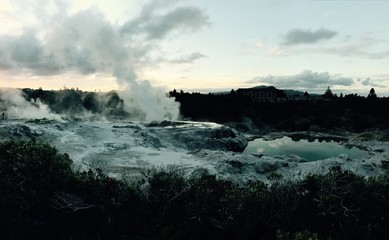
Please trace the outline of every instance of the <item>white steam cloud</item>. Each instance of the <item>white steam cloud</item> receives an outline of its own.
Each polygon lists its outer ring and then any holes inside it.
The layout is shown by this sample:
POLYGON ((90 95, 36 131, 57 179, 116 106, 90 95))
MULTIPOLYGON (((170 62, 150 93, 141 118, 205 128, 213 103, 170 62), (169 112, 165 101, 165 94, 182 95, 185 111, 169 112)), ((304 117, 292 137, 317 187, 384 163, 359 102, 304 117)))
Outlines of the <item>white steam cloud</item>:
POLYGON ((56 120, 61 120, 61 117, 59 115, 51 113, 51 112, 47 105, 42 104, 39 100, 34 102, 30 102, 26 101, 22 94, 21 90, 13 89, 0 89, 0 109, 1 113, 6 112, 8 119, 29 119, 44 118, 56 120))
MULTIPOLYGON (((208 24, 208 18, 198 7, 188 6, 175 7, 176 1, 168 1, 169 9, 155 0, 150 2, 143 7, 140 15, 121 26, 117 26, 108 21, 98 9, 94 8, 71 15, 66 14, 53 16, 49 29, 45 29, 44 35, 39 28, 31 28, 16 36, 0 36, 0 70, 12 71, 13 73, 24 72, 34 76, 62 74, 69 72, 76 72, 84 74, 89 74, 99 72, 111 72, 116 78, 122 89, 119 94, 125 101, 125 109, 135 118, 147 121, 151 120, 176 119, 179 114, 179 105, 173 99, 166 96, 166 89, 153 87, 149 81, 138 79, 137 72, 142 70, 145 61, 162 40, 172 34, 179 34, 180 32, 195 31, 208 24)), ((201 57, 199 52, 191 61, 201 57)), ((47 26, 47 16, 44 16, 45 22, 47 26)))

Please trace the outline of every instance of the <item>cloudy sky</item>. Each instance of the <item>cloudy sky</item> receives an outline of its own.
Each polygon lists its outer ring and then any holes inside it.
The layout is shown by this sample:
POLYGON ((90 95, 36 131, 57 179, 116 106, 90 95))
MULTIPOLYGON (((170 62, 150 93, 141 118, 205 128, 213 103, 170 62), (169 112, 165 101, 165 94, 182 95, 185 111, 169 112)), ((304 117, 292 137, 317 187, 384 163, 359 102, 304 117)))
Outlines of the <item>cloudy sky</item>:
POLYGON ((141 82, 145 80, 155 86, 205 92, 261 85, 272 85, 279 88, 321 93, 329 86, 337 93, 355 93, 366 95, 373 86, 379 96, 389 96, 389 1, 359 0, 192 0, 68 0, 64 1, 48 0, 2 0, 0 4, 0 87, 26 87, 50 89, 73 88, 102 91, 117 89, 131 81, 141 82))

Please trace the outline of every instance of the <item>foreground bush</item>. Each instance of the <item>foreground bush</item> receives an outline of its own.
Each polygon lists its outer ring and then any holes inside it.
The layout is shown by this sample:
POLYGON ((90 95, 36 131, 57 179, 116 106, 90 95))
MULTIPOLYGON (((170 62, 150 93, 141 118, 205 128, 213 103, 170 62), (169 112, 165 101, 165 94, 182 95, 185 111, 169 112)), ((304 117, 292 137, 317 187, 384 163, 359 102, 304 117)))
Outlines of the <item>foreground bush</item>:
POLYGON ((274 174, 270 177, 272 184, 268 185, 261 182, 253 182, 244 186, 240 186, 207 173, 197 174, 187 178, 178 172, 170 171, 152 171, 144 174, 144 177, 130 182, 111 179, 98 169, 81 172, 73 171, 69 157, 65 154, 59 154, 55 148, 39 142, 28 142, 11 141, 0 143, 0 227, 1 239, 278 239, 389 239, 389 179, 385 176, 367 179, 337 168, 331 169, 329 173, 322 175, 311 175, 300 181, 285 181, 274 174))
POLYGON ((45 144, 34 142, 19 142, 11 141, 0 144, 0 167, 1 171, 0 178, 0 211, 2 234, 6 233, 6 236, 11 237, 21 234, 28 234, 34 225, 38 227, 47 223, 51 214, 51 201, 56 191, 63 191, 66 187, 67 183, 74 175, 71 168, 71 161, 67 155, 61 155, 57 153, 57 150, 45 144))

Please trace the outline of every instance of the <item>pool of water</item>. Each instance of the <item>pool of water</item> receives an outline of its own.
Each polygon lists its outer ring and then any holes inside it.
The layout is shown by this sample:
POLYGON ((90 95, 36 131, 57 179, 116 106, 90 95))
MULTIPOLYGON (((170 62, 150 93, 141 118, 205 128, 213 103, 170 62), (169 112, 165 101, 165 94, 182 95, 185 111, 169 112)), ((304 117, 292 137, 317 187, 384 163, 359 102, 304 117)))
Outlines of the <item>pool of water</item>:
POLYGON ((325 142, 303 140, 295 141, 288 137, 283 137, 283 138, 272 140, 267 141, 261 138, 255 140, 250 142, 246 148, 243 153, 248 154, 252 154, 252 153, 268 155, 269 156, 296 155, 300 157, 309 161, 313 161, 320 160, 332 157, 336 157, 342 154, 346 154, 352 159, 361 159, 368 156, 368 152, 353 146, 343 145, 333 141, 325 142))

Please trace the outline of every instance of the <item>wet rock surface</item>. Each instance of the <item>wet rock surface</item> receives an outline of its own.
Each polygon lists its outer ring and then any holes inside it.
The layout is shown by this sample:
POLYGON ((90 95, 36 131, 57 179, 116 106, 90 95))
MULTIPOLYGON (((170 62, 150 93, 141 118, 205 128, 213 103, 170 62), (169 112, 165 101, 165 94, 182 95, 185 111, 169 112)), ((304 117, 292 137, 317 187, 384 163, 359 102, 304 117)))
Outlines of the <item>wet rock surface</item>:
POLYGON ((271 157, 260 153, 246 154, 241 153, 247 145, 247 140, 242 134, 232 128, 218 124, 205 122, 175 122, 171 121, 157 122, 145 124, 128 122, 118 123, 105 122, 67 121, 49 121, 44 120, 9 120, 0 122, 0 134, 1 140, 18 139, 24 140, 35 139, 50 143, 56 147, 61 152, 68 153, 73 160, 76 167, 99 167, 113 176, 119 177, 123 174, 139 174, 139 170, 146 168, 176 168, 193 173, 205 171, 216 174, 220 177, 240 182, 245 182, 259 179, 265 181, 274 174, 278 174, 288 179, 299 178, 311 173, 324 173, 332 167, 338 166, 362 175, 371 176, 389 172, 389 144, 385 141, 379 141, 386 135, 385 131, 362 134, 344 133, 337 135, 303 132, 293 133, 275 132, 262 137, 270 139, 285 136, 311 137, 316 139, 320 136, 323 141, 338 136, 343 143, 363 148, 369 151, 369 156, 360 160, 353 160, 346 155, 342 155, 318 161, 308 162, 300 157, 292 155, 271 157))
POLYGON ((152 132, 166 143, 179 148, 184 148, 193 151, 201 149, 217 150, 228 151, 241 152, 244 150, 248 143, 244 135, 226 126, 212 123, 208 123, 188 122, 184 123, 178 122, 180 123, 167 125, 165 123, 163 128, 154 125, 147 125, 152 132))

